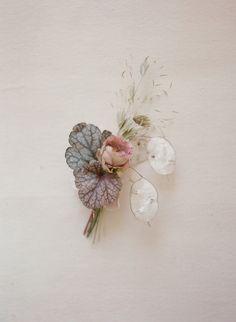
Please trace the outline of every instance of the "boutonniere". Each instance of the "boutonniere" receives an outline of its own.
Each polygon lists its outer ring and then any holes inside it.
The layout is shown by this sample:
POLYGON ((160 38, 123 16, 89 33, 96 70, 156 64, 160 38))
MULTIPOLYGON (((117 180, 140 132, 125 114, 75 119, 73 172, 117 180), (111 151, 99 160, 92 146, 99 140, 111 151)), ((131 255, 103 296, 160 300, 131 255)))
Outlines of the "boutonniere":
POLYGON ((135 217, 149 224, 152 219, 156 214, 158 209, 158 193, 154 185, 135 169, 136 165, 147 160, 155 172, 162 175, 171 174, 175 168, 176 157, 174 148, 164 135, 163 129, 172 118, 163 118, 159 116, 161 112, 158 107, 160 103, 160 98, 167 96, 168 90, 172 84, 165 85, 167 75, 163 73, 163 67, 159 65, 157 79, 153 79, 153 71, 157 65, 156 61, 146 57, 140 66, 137 76, 127 62, 121 78, 126 84, 118 93, 119 102, 117 104, 117 133, 112 133, 108 130, 101 131, 96 125, 83 122, 76 124, 69 135, 69 146, 66 150, 65 156, 68 166, 72 169, 79 197, 84 206, 91 210, 83 233, 87 238, 93 234, 95 239, 102 213, 107 208, 118 206, 119 195, 122 188, 122 174, 129 169, 137 173, 138 179, 132 182, 130 189, 130 208, 135 217))

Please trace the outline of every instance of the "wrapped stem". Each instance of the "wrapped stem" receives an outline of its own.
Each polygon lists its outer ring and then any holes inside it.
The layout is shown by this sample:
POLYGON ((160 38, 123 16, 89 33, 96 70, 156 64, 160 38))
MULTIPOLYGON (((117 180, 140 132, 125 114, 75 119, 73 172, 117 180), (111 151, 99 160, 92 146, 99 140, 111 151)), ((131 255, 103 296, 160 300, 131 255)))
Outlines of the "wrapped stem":
POLYGON ((96 233, 96 228, 98 224, 100 215, 102 210, 102 208, 96 208, 98 209, 93 209, 92 208, 91 213, 85 228, 84 231, 84 235, 88 238, 94 230, 94 228, 96 233))

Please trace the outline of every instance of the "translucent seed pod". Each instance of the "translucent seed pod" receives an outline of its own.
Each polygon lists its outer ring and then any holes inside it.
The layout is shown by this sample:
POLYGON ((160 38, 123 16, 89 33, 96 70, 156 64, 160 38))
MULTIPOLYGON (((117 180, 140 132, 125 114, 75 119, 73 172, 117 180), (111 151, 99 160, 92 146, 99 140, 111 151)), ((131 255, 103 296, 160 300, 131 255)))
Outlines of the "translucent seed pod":
POLYGON ((167 175, 172 173, 175 169, 176 158, 176 154, 174 149, 170 143, 165 139, 161 137, 153 137, 155 138, 151 138, 147 146, 147 149, 148 159, 152 168, 159 174, 163 175, 167 175))
POLYGON ((156 214, 158 209, 158 194, 154 186, 148 181, 144 178, 142 178, 137 181, 131 186, 130 195, 130 203, 131 209, 136 218, 142 221, 149 223, 153 218, 156 214))

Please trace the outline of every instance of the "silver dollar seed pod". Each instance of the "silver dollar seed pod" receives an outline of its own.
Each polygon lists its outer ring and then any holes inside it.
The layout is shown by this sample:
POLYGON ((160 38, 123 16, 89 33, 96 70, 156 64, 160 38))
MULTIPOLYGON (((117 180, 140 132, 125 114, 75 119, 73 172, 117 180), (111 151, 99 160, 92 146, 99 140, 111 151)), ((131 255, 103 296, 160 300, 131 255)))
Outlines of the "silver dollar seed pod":
POLYGON ((147 223, 151 221, 156 214, 158 209, 158 196, 157 192, 155 188, 150 182, 143 178, 141 178, 132 185, 130 192, 130 201, 131 209, 136 218, 147 223))
POLYGON ((147 149, 148 159, 152 168, 159 174, 164 175, 170 174, 174 171, 175 167, 176 159, 176 154, 174 149, 170 143, 165 139, 161 137, 153 137, 155 138, 151 138, 147 146, 147 149))

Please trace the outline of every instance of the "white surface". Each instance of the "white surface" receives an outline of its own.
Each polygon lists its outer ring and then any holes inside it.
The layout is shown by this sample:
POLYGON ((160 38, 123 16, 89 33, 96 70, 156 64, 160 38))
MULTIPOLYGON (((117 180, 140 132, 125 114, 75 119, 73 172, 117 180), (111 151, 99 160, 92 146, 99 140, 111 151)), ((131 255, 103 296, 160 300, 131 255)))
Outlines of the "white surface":
POLYGON ((0 0, 1 29, 0 52, 1 65, 0 78, 1 101, 0 106, 0 191, 1 195, 0 214, 0 322, 85 322, 89 321, 150 322, 234 322, 236 314, 235 300, 236 296, 235 258, 236 248, 236 197, 235 177, 236 153, 235 149, 236 81, 235 1, 130 1, 94 1, 66 0, 62 1, 0 0), (72 173, 65 164, 64 154, 70 129, 78 121, 94 122, 102 128, 115 129, 115 116, 110 104, 120 84, 120 73, 124 61, 131 53, 138 61, 147 55, 160 57, 173 81, 171 104, 179 113, 175 123, 166 133, 177 150, 177 173, 168 181, 154 174, 147 166, 148 178, 160 188, 160 212, 151 229, 134 219, 129 210, 126 189, 122 191, 120 211, 108 213, 104 219, 105 230, 100 242, 94 246, 81 235, 87 218, 87 211, 81 204, 72 185, 72 173))

